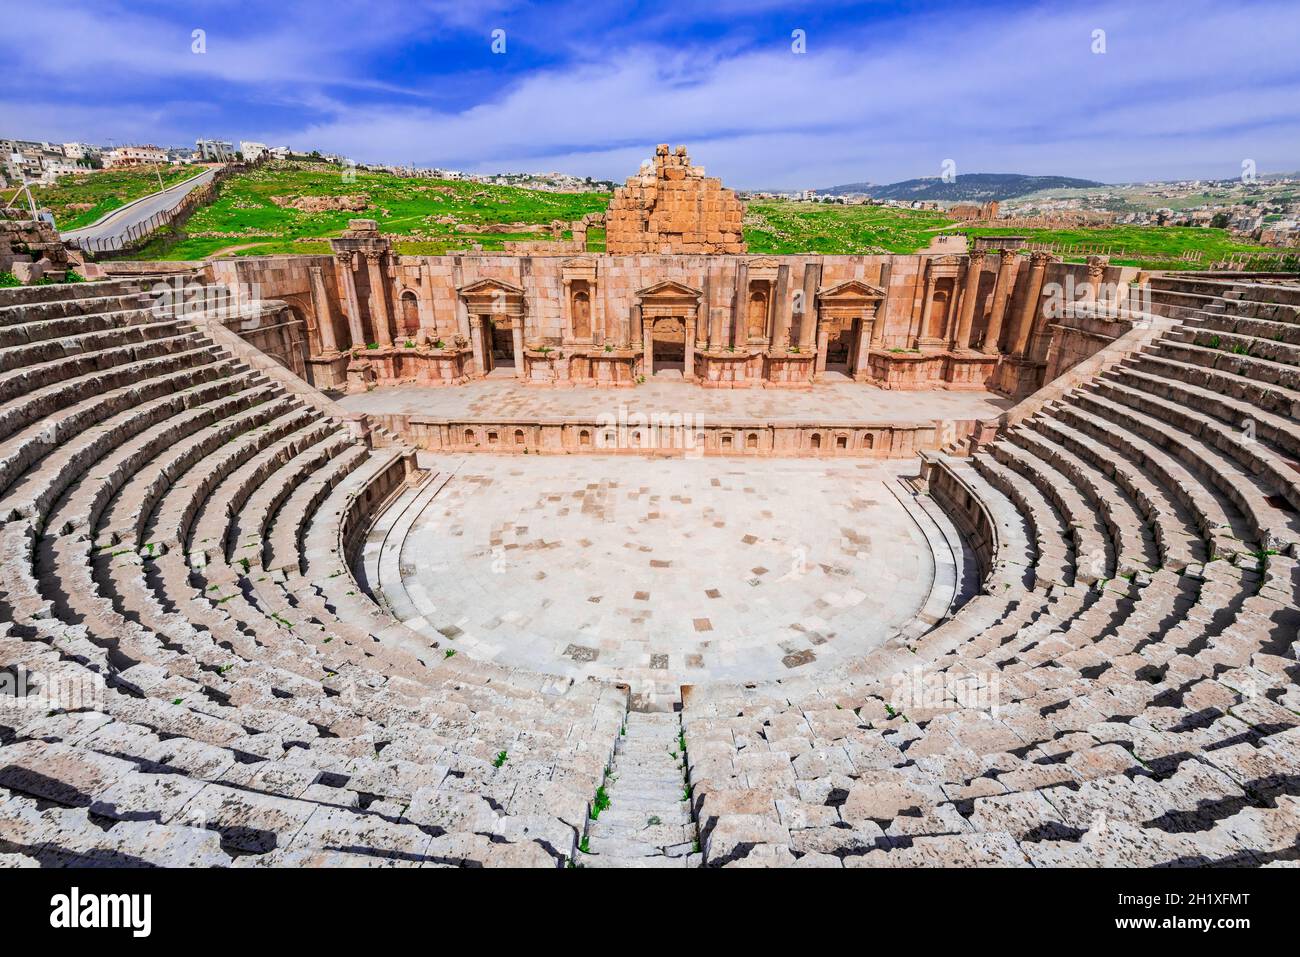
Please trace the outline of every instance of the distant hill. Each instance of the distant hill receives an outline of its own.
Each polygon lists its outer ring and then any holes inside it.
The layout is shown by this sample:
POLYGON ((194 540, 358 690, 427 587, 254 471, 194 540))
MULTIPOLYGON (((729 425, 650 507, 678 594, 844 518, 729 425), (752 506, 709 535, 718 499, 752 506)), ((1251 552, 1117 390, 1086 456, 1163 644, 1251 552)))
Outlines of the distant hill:
POLYGON ((946 183, 939 177, 918 178, 885 185, 866 183, 845 184, 816 191, 824 195, 841 195, 859 193, 878 199, 939 201, 944 202, 984 202, 992 200, 1002 201, 1045 189, 1098 187, 1106 184, 1089 180, 1058 176, 1035 176, 1016 174, 971 173, 957 175, 953 183, 946 183))

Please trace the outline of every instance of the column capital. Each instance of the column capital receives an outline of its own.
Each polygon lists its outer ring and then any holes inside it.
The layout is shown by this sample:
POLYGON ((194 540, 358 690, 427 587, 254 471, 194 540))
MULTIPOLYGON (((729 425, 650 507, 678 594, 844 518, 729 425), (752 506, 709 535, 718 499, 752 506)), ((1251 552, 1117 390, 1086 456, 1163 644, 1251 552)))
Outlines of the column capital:
POLYGON ((1031 254, 1031 267, 1039 269, 1045 268, 1048 263, 1052 261, 1052 255, 1044 251, 1036 251, 1031 254))
POLYGON ((982 250, 974 250, 968 254, 969 265, 972 267, 981 267, 986 257, 986 253, 982 250))
POLYGON ((1017 260, 1019 254, 1013 249, 1003 248, 999 250, 999 265, 1001 269, 1009 266, 1017 260))

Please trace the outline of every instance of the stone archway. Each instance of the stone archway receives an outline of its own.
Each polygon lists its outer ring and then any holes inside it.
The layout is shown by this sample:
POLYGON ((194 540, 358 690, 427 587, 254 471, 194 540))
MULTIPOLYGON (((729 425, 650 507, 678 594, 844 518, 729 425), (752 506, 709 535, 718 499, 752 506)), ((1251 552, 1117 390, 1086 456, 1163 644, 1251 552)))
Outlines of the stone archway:
POLYGON ((526 315, 525 295, 522 288, 509 281, 497 279, 483 279, 457 289, 470 321, 470 340, 476 366, 480 374, 487 375, 499 368, 517 377, 524 376, 523 350, 526 315))
POLYGON ((869 351, 877 336, 876 309, 885 296, 884 290, 860 280, 849 280, 817 291, 817 374, 823 376, 830 372, 861 379, 869 376, 869 351))
POLYGON ((420 331, 419 303, 416 294, 410 290, 406 290, 399 296, 399 333, 409 341, 416 341, 420 331))
POLYGON ((664 371, 676 373, 679 367, 682 378, 693 379, 697 321, 701 291, 671 280, 665 280, 636 292, 637 310, 640 315, 642 343, 642 373, 648 377, 655 374, 660 355, 674 356, 679 352, 675 343, 680 335, 680 366, 669 358, 664 371), (662 345, 657 345, 655 340, 662 336, 662 345))

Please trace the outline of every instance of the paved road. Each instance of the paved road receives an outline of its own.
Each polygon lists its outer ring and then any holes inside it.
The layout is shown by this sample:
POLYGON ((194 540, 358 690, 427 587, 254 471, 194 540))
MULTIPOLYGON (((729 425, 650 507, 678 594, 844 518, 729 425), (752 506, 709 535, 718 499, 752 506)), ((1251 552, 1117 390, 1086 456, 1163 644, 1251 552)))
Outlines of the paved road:
POLYGON ((211 181, 219 167, 210 167, 194 177, 160 192, 148 195, 113 211, 97 222, 89 226, 61 233, 64 239, 94 240, 100 242, 110 242, 124 235, 127 230, 157 214, 175 207, 190 191, 211 181))

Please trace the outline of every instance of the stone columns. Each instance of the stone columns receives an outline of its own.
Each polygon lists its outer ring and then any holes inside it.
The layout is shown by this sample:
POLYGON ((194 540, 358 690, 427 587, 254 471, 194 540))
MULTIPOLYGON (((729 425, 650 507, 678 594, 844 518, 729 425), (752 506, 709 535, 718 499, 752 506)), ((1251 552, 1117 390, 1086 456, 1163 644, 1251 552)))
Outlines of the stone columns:
POLYGON ((421 278, 421 294, 418 301, 420 328, 418 340, 420 345, 437 340, 436 323, 433 307, 433 294, 434 286, 429 262, 426 258, 421 260, 420 270, 421 278))
POLYGON ((382 348, 392 347, 392 337, 384 290, 384 282, 380 265, 381 253, 363 252, 367 264, 370 287, 370 311, 378 345, 382 348))
POLYGON ((884 298, 874 306, 872 314, 876 319, 873 325, 872 346, 877 347, 882 345, 884 328, 888 320, 889 306, 889 296, 892 273, 890 260, 886 260, 881 267, 878 284, 884 294, 884 298))
POLYGON ((806 349, 815 347, 817 318, 816 309, 816 293, 820 282, 821 268, 820 263, 809 263, 805 269, 803 292, 803 311, 801 317, 799 336, 800 349, 806 349))
POLYGON ((562 326, 564 333, 564 342, 571 343, 574 339, 574 334, 571 297, 572 280, 566 277, 561 279, 561 299, 560 310, 562 326))
POLYGON ((925 282, 920 325, 918 332, 918 340, 928 338, 932 308, 937 279, 933 276, 927 275, 925 282))
POLYGON ((778 277, 773 295, 775 300, 772 304, 774 312, 772 337, 770 343, 773 350, 785 351, 789 348, 790 312, 789 289, 789 276, 790 268, 788 264, 781 264, 778 269, 778 277))
POLYGON ((826 372, 829 333, 827 323, 818 323, 816 338, 816 346, 815 375, 822 375, 826 372))
POLYGON ((640 330, 642 323, 642 306, 638 303, 632 307, 629 316, 620 320, 619 329, 619 348, 625 350, 630 349, 633 330, 640 330))
POLYGON ((859 322, 859 331, 853 368, 853 377, 859 381, 869 376, 869 352, 876 322, 875 318, 877 306, 873 303, 865 306, 862 317, 859 322))
POLYGON ((361 320, 359 299, 353 274, 354 258, 352 253, 336 254, 336 264, 341 273, 348 310, 349 335, 351 339, 350 348, 363 348, 367 345, 361 320))
POLYGON ((1011 351, 1015 355, 1025 358, 1038 309, 1046 268, 1050 258, 1049 253, 1035 251, 1032 255, 1028 282, 1027 295, 1022 303, 1011 351))
POLYGON ((733 347, 748 342, 747 315, 749 292, 748 269, 748 263, 742 262, 737 265, 736 278, 736 286, 732 306, 732 328, 728 343, 733 347))
POLYGON ((1016 253, 1012 250, 1003 248, 1000 252, 999 266, 988 323, 981 351, 987 354, 998 354, 1000 336, 1008 304, 1012 281, 1012 274, 1016 260, 1016 253))
POLYGON ((694 358, 697 318, 690 318, 685 320, 684 366, 683 377, 687 380, 693 379, 694 373, 694 358))
MULTIPOLYGON (((642 321, 643 354, 642 365, 642 373, 648 380, 653 374, 653 343, 652 322, 642 321)), ((637 307, 636 314, 640 319, 640 307, 637 307)))
POLYGON ((602 344, 612 344, 611 340, 617 341, 608 326, 605 289, 603 280, 598 270, 596 282, 596 289, 592 291, 591 300, 593 341, 602 344), (599 339, 595 338, 597 329, 599 332, 599 339))
POLYGON ((316 316, 322 357, 331 358, 338 355, 338 350, 332 312, 324 282, 322 266, 312 264, 309 268, 311 279, 311 295, 316 316))
POLYGON ((484 375, 489 371, 485 362, 483 344, 483 334, 481 317, 475 314, 468 316, 469 338, 475 365, 480 375, 484 375))
POLYGON ((522 314, 516 317, 512 323, 512 343, 515 362, 515 378, 523 378, 525 374, 524 335, 524 318, 522 314))
POLYGON ((722 308, 714 304, 714 299, 718 290, 723 287, 724 274, 715 267, 711 267, 708 291, 706 318, 710 328, 709 339, 709 348, 714 351, 722 350, 727 345, 726 330, 726 314, 722 308))
POLYGON ((969 350, 976 303, 985 254, 981 251, 973 251, 969 257, 966 272, 964 288, 956 331, 950 342, 950 348, 954 351, 964 352, 969 350))

